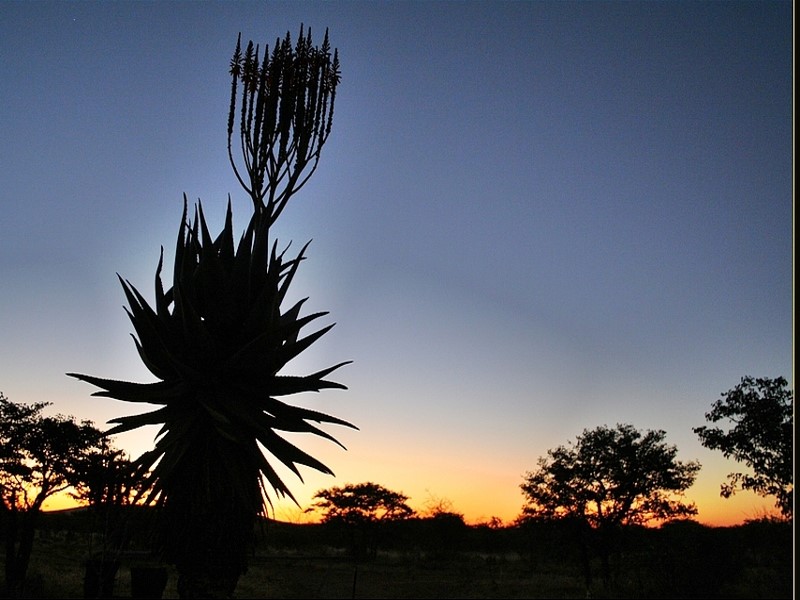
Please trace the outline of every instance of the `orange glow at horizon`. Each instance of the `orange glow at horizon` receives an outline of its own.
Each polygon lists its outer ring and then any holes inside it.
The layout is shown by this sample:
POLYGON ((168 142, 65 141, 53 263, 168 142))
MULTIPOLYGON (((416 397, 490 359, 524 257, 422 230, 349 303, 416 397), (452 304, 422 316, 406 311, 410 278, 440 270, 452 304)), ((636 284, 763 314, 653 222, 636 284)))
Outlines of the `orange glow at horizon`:
MULTIPOLYGON (((470 493, 465 487, 452 489, 453 495, 439 495, 432 493, 425 488, 418 494, 409 489, 405 490, 381 483, 392 489, 406 494, 409 498, 408 504, 419 514, 424 515, 433 503, 442 502, 445 509, 464 515, 465 521, 471 525, 487 523, 494 517, 500 518, 503 525, 511 525, 520 513, 522 505, 522 494, 517 499, 512 493, 508 499, 507 489, 499 489, 483 494, 470 493)), ((728 499, 720 498, 718 485, 715 489, 704 489, 699 495, 688 494, 685 500, 696 504, 699 512, 692 519, 706 526, 723 527, 740 525, 749 520, 778 515, 771 498, 763 498, 751 492, 740 492, 728 499)), ((293 523, 313 523, 319 521, 319 513, 305 512, 313 503, 312 495, 320 489, 344 485, 344 482, 328 482, 325 486, 300 486, 294 491, 300 507, 289 499, 272 499, 274 505, 269 515, 279 521, 293 523)), ((82 505, 70 496, 67 490, 46 499, 43 511, 58 511, 76 508, 82 505)))
MULTIPOLYGON (((304 511, 314 504, 313 496, 318 491, 351 483, 373 482, 409 497, 408 504, 420 515, 436 504, 463 515, 468 524, 486 523, 496 516, 506 525, 510 524, 520 515, 524 499, 519 487, 525 470, 513 456, 488 456, 480 450, 458 452, 454 443, 443 443, 435 448, 417 448, 415 453, 398 454, 392 449, 409 445, 401 434, 397 439, 383 439, 383 445, 366 433, 340 429, 338 438, 349 450, 340 452, 332 449, 329 440, 308 436, 301 440, 301 448, 313 456, 324 456, 326 463, 334 469, 336 476, 325 475, 312 469, 301 468, 302 481, 280 464, 272 464, 297 499, 297 505, 291 499, 271 497, 273 505, 269 516, 284 522, 302 523, 319 521, 319 514, 304 511)), ((777 515, 772 497, 763 498, 751 492, 739 492, 728 500, 720 497, 720 485, 737 465, 714 452, 704 451, 699 457, 703 465, 694 483, 687 491, 683 500, 696 505, 699 513, 692 518, 702 524, 712 526, 732 526, 769 515, 777 515)), ((125 445, 133 456, 150 446, 149 432, 133 432, 117 440, 120 446, 125 445)), ((78 506, 77 502, 65 492, 45 502, 45 510, 59 510, 78 506)))

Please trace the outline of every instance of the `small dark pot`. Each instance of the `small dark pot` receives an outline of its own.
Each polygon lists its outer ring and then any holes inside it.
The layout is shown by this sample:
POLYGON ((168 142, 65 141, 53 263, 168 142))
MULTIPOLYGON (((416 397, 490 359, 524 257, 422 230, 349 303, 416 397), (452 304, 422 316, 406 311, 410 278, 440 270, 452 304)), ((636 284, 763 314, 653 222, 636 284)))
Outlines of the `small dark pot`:
POLYGON ((132 598, 139 598, 158 599, 162 598, 168 579, 168 573, 166 567, 144 566, 131 567, 131 592, 132 598))
POLYGON ((114 583, 120 564, 118 560, 88 559, 85 564, 84 591, 84 598, 111 598, 113 594, 114 583))

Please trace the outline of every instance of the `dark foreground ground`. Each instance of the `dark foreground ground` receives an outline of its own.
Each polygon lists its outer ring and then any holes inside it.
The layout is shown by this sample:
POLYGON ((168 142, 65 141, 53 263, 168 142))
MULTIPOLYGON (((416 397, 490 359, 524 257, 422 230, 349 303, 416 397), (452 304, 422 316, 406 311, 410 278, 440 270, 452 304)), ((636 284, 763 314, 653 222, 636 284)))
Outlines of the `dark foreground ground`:
MULTIPOLYGON (((354 561, 345 544, 336 544, 343 534, 316 526, 272 525, 250 560, 250 570, 240 579, 235 598, 587 598, 587 587, 578 553, 561 531, 506 528, 495 530, 469 528, 442 530, 419 528, 394 533, 383 540, 375 558, 354 561)), ((692 523, 655 530, 628 532, 621 551, 612 560, 612 579, 604 583, 599 559, 593 558, 589 598, 793 598, 794 569, 792 524, 765 522, 730 528, 708 528, 692 523)), ((80 532, 52 529, 41 531, 37 539, 25 594, 28 598, 84 598, 85 559, 97 548, 97 539, 80 532)), ((114 581, 113 598, 132 598, 131 568, 154 562, 135 550, 124 555, 114 581)), ((163 598, 177 598, 177 575, 170 567, 163 598)))

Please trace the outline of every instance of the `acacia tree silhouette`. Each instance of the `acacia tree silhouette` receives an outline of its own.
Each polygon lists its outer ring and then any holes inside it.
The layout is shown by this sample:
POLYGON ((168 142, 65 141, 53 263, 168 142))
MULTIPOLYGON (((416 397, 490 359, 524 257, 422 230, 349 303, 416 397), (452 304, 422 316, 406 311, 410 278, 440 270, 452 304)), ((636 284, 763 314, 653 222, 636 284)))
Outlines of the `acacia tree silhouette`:
POLYGON ((165 560, 175 564, 179 573, 178 592, 182 598, 230 597, 247 565, 247 554, 257 516, 265 514, 271 502, 265 480, 279 496, 294 497, 266 457, 262 448, 301 478, 298 464, 331 474, 329 468, 282 437, 278 432, 311 433, 339 443, 313 422, 355 427, 346 421, 278 400, 280 396, 345 386, 324 378, 350 360, 305 376, 280 375, 286 365, 333 327, 333 323, 302 337, 301 329, 328 313, 300 314, 305 298, 284 311, 280 309, 308 245, 292 259, 270 239, 270 229, 291 198, 313 174, 331 129, 336 90, 340 78, 338 52, 331 54, 327 30, 322 47, 315 47, 301 24, 299 38, 293 47, 289 33, 262 56, 252 40, 242 53, 240 34, 231 63, 231 96, 227 130, 229 158, 237 178, 253 201, 254 213, 235 250, 230 199, 224 227, 215 239, 210 234, 199 201, 192 221, 188 221, 186 196, 176 250, 172 287, 165 291, 161 282, 163 252, 156 271, 154 308, 129 282, 120 279, 129 304, 128 313, 136 332, 135 343, 145 365, 160 380, 154 383, 133 383, 72 373, 68 374, 103 389, 92 395, 162 406, 153 412, 116 418, 110 435, 153 424, 162 424, 154 449, 143 453, 134 463, 142 485, 142 501, 162 508, 158 534, 165 560), (233 139, 239 137, 242 157, 234 159, 233 139))
POLYGON ((76 422, 74 417, 61 415, 46 416, 41 413, 50 404, 45 402, 31 404, 13 403, 0 391, 0 532, 5 548, 5 590, 0 591, 0 597, 22 597, 25 579, 34 545, 36 530, 44 501, 74 485, 81 485, 86 481, 82 472, 82 465, 101 445, 102 432, 89 421, 76 422))
POLYGON ((588 540, 597 538, 605 583, 610 579, 610 554, 613 538, 623 525, 640 524, 692 516, 697 513, 696 505, 683 502, 683 493, 693 484, 701 465, 696 461, 684 462, 677 460, 677 446, 665 444, 666 433, 662 430, 640 432, 629 424, 618 424, 613 428, 603 425, 590 430, 586 429, 572 442, 548 451, 547 456, 538 458, 537 469, 526 473, 520 488, 525 498, 521 520, 560 521, 574 525, 579 541, 587 589, 592 584, 588 540))
POLYGON ((348 484, 342 487, 334 487, 318 491, 313 498, 317 501, 306 509, 306 513, 318 511, 322 513, 322 523, 343 526, 350 536, 352 557, 359 559, 365 556, 375 559, 382 531, 385 525, 411 518, 416 513, 405 503, 409 500, 406 495, 388 489, 371 481, 358 484, 348 484))

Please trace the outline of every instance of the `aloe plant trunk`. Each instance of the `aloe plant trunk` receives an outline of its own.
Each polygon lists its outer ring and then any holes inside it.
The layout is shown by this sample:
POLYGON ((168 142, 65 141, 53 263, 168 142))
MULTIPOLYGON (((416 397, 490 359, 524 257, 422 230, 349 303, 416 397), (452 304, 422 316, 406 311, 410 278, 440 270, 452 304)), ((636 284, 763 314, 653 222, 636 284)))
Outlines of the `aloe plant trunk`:
POLYGON ((159 406, 155 411, 115 419, 108 436, 153 424, 162 425, 153 448, 135 460, 136 477, 141 483, 141 501, 159 508, 158 545, 167 561, 176 565, 179 575, 178 589, 182 598, 226 598, 232 595, 241 574, 245 572, 257 520, 267 514, 271 502, 268 487, 278 495, 295 499, 268 459, 265 452, 301 478, 300 465, 332 475, 332 470, 281 435, 309 433, 339 443, 317 424, 353 425, 341 419, 282 401, 284 396, 345 386, 325 378, 349 360, 307 375, 285 375, 286 365, 332 328, 333 323, 306 334, 303 329, 328 313, 301 314, 306 298, 284 309, 287 291, 305 255, 308 243, 292 258, 271 237, 271 228, 293 194, 303 186, 315 168, 330 130, 336 86, 339 80, 337 54, 330 55, 327 33, 322 48, 315 48, 301 26, 299 40, 293 49, 289 35, 277 42, 271 56, 265 48, 263 61, 251 41, 243 55, 238 41, 231 65, 232 87, 228 126, 229 156, 238 180, 253 200, 254 212, 236 245, 230 199, 222 232, 212 238, 200 202, 190 220, 186 198, 175 253, 172 285, 166 289, 162 282, 163 252, 156 271, 153 307, 129 282, 121 279, 140 357, 157 381, 152 383, 134 383, 79 374, 69 374, 102 389, 93 395, 159 406), (241 139, 243 170, 238 169, 231 148, 239 91, 241 104, 238 134, 241 139))

